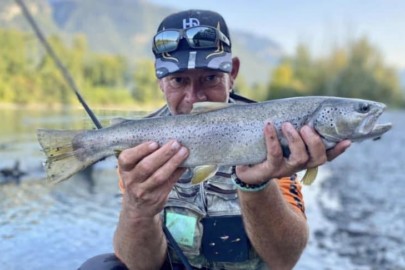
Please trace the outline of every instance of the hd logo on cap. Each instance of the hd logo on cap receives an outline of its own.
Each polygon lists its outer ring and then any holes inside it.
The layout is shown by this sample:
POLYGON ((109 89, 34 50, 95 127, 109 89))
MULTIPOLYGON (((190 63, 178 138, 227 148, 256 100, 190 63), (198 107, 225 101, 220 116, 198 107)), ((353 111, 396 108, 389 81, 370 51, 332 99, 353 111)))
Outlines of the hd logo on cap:
POLYGON ((190 27, 199 26, 200 24, 199 20, 196 18, 190 18, 187 20, 188 19, 183 19, 183 29, 190 28, 190 27))

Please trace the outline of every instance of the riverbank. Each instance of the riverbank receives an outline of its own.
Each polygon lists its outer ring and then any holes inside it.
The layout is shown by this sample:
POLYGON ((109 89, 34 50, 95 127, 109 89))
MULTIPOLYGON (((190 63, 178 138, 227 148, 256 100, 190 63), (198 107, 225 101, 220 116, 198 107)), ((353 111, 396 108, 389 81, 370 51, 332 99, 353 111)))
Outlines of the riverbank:
MULTIPOLYGON (((66 110, 84 110, 83 106, 77 101, 77 104, 73 104, 67 105, 58 103, 50 104, 38 104, 40 103, 32 104, 26 104, 4 103, 0 103, 0 110, 36 110, 40 111, 47 110, 59 111, 66 110)), ((150 112, 155 110, 159 108, 165 104, 162 100, 157 102, 149 103, 136 103, 110 104, 103 105, 97 104, 88 104, 92 110, 97 111, 125 111, 134 110, 139 111, 150 112)))

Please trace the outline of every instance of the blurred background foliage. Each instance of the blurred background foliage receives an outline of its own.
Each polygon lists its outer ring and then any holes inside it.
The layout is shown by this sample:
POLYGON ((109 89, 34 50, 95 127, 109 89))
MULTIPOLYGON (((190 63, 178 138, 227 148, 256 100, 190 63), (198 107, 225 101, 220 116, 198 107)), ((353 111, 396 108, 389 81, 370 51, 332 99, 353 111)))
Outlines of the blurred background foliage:
POLYGON ((350 42, 344 47, 339 47, 335 48, 327 55, 321 58, 314 58, 311 53, 306 44, 299 44, 293 56, 283 58, 275 68, 271 71, 269 83, 266 85, 257 85, 250 87, 240 80, 238 85, 240 92, 259 100, 263 100, 296 96, 321 95, 371 99, 380 101, 396 107, 403 107, 405 103, 398 76, 397 71, 384 63, 383 58, 378 49, 370 43, 367 38, 361 38, 350 42))
MULTIPOLYGON (((253 99, 261 100, 308 95, 325 95, 371 99, 380 101, 396 107, 405 107, 404 97, 396 70, 387 65, 378 49, 365 37, 348 42, 345 46, 333 48, 329 54, 317 58, 313 57, 307 44, 299 44, 294 55, 282 58, 268 73, 268 82, 250 83, 241 73, 236 84, 236 91, 253 99)), ((158 106, 164 102, 156 81, 154 71, 153 60, 149 58, 141 59, 133 65, 123 56, 115 54, 95 52, 90 49, 85 36, 77 34, 69 46, 57 36, 53 35, 48 37, 49 42, 72 75, 86 100, 94 106, 158 106)), ((71 92, 52 60, 45 52, 33 34, 11 29, 0 29, 0 103, 9 103, 19 105, 35 105, 48 106, 73 105, 77 104, 76 98, 71 92)))

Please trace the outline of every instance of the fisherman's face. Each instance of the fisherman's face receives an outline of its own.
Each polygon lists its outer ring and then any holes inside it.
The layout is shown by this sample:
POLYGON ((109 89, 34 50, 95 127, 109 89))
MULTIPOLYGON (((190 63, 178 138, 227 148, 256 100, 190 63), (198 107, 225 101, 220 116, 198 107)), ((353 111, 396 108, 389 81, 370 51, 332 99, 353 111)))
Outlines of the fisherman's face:
POLYGON ((187 114, 191 112, 193 104, 197 102, 211 101, 212 102, 227 102, 229 97, 230 90, 232 89, 232 81, 230 75, 222 72, 198 69, 194 69, 176 73, 175 73, 161 79, 159 84, 165 96, 169 108, 172 114, 187 114))
POLYGON ((193 104, 197 102, 203 102, 207 101, 214 102, 228 102, 229 95, 239 70, 239 60, 235 57, 233 60, 233 67, 230 74, 218 71, 205 69, 192 69, 172 74, 159 80, 159 85, 165 96, 169 108, 172 114, 187 114, 191 112, 193 104))

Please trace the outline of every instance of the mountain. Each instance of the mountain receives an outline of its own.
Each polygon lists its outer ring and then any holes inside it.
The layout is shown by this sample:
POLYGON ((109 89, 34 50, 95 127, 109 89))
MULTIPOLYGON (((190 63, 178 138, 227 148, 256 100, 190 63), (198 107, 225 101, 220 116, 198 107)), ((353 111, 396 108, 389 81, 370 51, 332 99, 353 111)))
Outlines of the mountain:
MULTIPOLYGON (((19 7, 14 0, 0 0, 0 28, 8 28, 20 30, 25 31, 33 31, 29 25, 23 15, 19 7)), ((52 16, 52 9, 50 5, 46 1, 42 0, 30 0, 25 2, 27 7, 34 18, 41 27, 42 30, 47 34, 58 34, 59 30, 57 26, 53 21, 52 16)))
MULTIPOLYGON (((70 38, 74 35, 79 34, 85 35, 91 49, 98 52, 119 54, 125 56, 132 62, 138 59, 147 57, 152 59, 153 55, 150 48, 151 38, 162 18, 177 10, 170 9, 153 4, 145 0, 33 0, 24 0, 33 14, 41 28, 48 34, 55 33, 63 37, 70 38)), ((240 57, 242 62, 241 73, 248 83, 259 82, 266 82, 270 73, 270 70, 282 55, 281 49, 274 41, 232 29, 231 34, 234 54, 240 57)), ((2 0, 0 4, 0 27, 14 28, 26 31, 31 31, 15 2, 11 0, 2 0)))
POLYGON ((53 12, 52 16, 54 21, 61 31, 71 34, 80 33, 85 34, 92 49, 99 52, 105 52, 121 54, 133 59, 146 55, 153 56, 150 47, 151 37, 153 36, 155 25, 159 24, 159 19, 168 15, 172 10, 156 6, 151 4, 146 1, 136 0, 59 0, 50 2, 52 7, 53 12))
POLYGON ((249 84, 256 83, 265 83, 269 80, 271 71, 283 56, 283 53, 279 45, 275 42, 269 39, 257 36, 250 33, 234 30, 232 29, 231 37, 233 44, 233 54, 241 59, 241 68, 240 73, 249 84))

